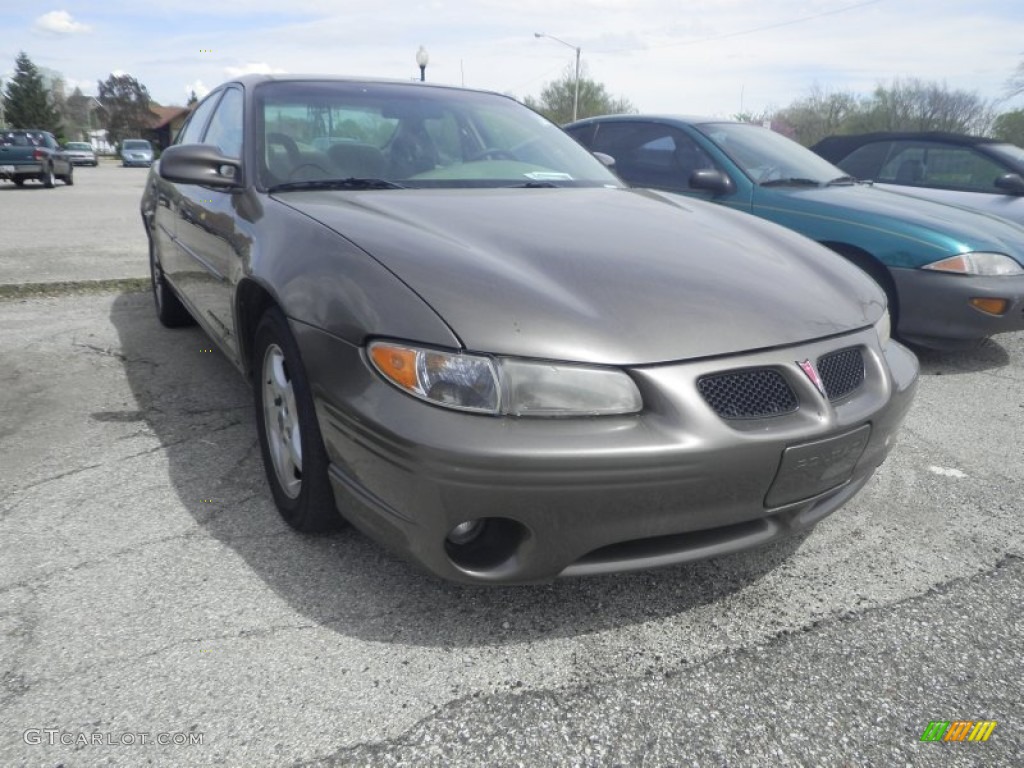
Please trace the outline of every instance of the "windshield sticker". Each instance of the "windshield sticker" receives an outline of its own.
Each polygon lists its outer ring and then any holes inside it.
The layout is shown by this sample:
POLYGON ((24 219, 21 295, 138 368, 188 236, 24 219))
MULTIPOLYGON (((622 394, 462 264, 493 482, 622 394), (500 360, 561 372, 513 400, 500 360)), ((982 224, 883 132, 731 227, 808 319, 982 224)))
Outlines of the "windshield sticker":
POLYGON ((523 174, 525 177, 535 181, 563 181, 574 180, 570 174, 562 172, 544 171, 535 171, 523 174))

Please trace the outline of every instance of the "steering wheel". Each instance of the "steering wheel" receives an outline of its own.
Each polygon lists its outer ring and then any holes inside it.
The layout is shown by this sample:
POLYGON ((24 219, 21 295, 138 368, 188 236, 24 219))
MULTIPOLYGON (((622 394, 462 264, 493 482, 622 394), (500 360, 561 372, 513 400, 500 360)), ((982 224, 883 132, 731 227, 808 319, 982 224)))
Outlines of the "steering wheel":
POLYGON ((277 132, 266 133, 266 140, 267 144, 279 144, 283 146, 292 165, 298 165, 303 162, 297 145, 293 138, 285 134, 277 132))
POLYGON ((303 162, 293 168, 289 174, 289 181, 307 181, 328 178, 332 176, 331 172, 315 163, 309 162, 303 162), (312 169, 312 174, 309 169, 312 169))
POLYGON ((518 160, 515 154, 508 150, 497 148, 484 148, 467 159, 467 162, 474 162, 489 159, 495 159, 518 160))

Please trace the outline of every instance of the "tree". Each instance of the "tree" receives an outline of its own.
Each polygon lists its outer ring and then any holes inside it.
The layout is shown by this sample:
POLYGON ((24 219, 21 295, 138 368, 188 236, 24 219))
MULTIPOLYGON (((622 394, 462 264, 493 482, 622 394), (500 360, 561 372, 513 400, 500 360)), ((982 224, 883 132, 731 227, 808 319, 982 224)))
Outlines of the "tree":
POLYGON ((882 131, 943 131, 971 134, 983 134, 990 130, 994 116, 993 105, 973 92, 950 89, 943 83, 896 79, 889 85, 879 84, 870 96, 861 96, 848 92, 828 92, 815 85, 809 95, 772 115, 772 128, 808 146, 829 135, 882 131))
POLYGON ((994 120, 991 136, 1024 147, 1024 110, 1020 109, 1001 114, 994 120))
MULTIPOLYGON (((573 118, 573 107, 576 89, 575 67, 568 67, 560 79, 549 83, 544 87, 538 99, 528 96, 522 102, 559 124, 569 123, 573 118)), ((604 85, 586 77, 585 71, 581 71, 577 114, 578 118, 607 114, 631 113, 638 111, 627 98, 616 98, 608 94, 604 85)))
POLYGON ((810 146, 826 136, 841 132, 843 126, 861 109, 861 102, 855 94, 847 92, 831 92, 815 84, 809 95, 772 116, 773 128, 779 131, 779 126, 785 126, 785 130, 780 131, 806 146, 810 146))
POLYGON ((194 106, 198 103, 198 98, 195 90, 193 88, 190 92, 188 100, 186 106, 190 108, 194 106))
POLYGON ((975 93, 962 90, 949 90, 945 83, 927 82, 912 78, 905 80, 895 79, 889 88, 879 84, 870 101, 869 110, 852 123, 855 130, 938 131, 972 134, 983 134, 990 129, 993 118, 992 105, 975 93))
POLYGON ((119 144, 123 139, 139 135, 152 124, 154 114, 150 111, 151 99, 147 89, 132 76, 111 74, 106 81, 98 81, 98 99, 106 111, 106 128, 109 142, 119 144))
POLYGON ((39 71, 23 50, 16 59, 16 67, 14 76, 7 84, 5 91, 4 105, 5 121, 10 128, 32 128, 46 130, 56 134, 61 133, 60 116, 53 106, 39 71))
POLYGON ((1007 98, 1012 98, 1024 93, 1024 59, 1018 65, 1013 73, 1007 82, 1006 89, 1007 98))

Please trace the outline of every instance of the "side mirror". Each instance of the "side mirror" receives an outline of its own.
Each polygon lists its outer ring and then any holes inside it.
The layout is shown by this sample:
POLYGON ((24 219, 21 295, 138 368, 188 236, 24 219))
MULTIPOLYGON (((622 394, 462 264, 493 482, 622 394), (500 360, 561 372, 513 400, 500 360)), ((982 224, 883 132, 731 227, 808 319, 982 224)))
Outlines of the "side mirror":
POLYGON ((1024 194, 1024 177, 1016 173, 1007 173, 997 178, 994 183, 995 187, 1009 194, 1020 196, 1024 194))
POLYGON ((596 151, 592 153, 605 167, 612 168, 615 166, 615 158, 605 153, 596 151))
POLYGON ((159 175, 166 180, 178 183, 191 184, 220 188, 230 188, 239 186, 239 160, 222 155, 217 146, 198 144, 184 144, 170 147, 162 152, 159 162, 159 175))
POLYGON ((734 191, 734 187, 733 183, 729 177, 721 171, 710 169, 699 169, 692 172, 689 179, 689 187, 693 190, 698 190, 710 192, 714 195, 726 194, 734 191))

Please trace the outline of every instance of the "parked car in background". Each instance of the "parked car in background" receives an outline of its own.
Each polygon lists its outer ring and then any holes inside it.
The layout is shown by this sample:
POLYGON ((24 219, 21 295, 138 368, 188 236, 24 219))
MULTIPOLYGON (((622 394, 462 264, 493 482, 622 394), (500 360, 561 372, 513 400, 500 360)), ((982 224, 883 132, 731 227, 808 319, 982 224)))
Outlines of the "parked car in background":
POLYGON ((61 148, 53 135, 47 131, 16 129, 0 133, 0 180, 9 180, 19 187, 31 180, 38 181, 48 188, 53 188, 58 178, 66 185, 73 185, 73 167, 67 155, 61 148))
POLYGON ((74 165, 88 165, 94 167, 98 165, 98 161, 96 153, 91 144, 87 142, 67 142, 63 148, 65 154, 74 165))
POLYGON ((888 132, 829 137, 813 146, 812 150, 858 179, 871 181, 876 185, 919 197, 967 207, 1002 216, 1024 224, 1024 148, 1000 140, 949 133, 925 132, 888 132))
POLYGON ((142 139, 125 139, 122 143, 120 151, 121 162, 124 167, 136 166, 148 167, 152 165, 154 158, 154 152, 152 146, 148 140, 142 139))
POLYGON ((632 185, 662 189, 706 199, 785 225, 829 247, 868 273, 885 289, 898 334, 904 339, 923 346, 949 348, 975 344, 985 336, 1024 329, 1024 228, 1006 220, 857 183, 856 179, 799 144, 760 126, 714 119, 661 116, 622 115, 586 119, 565 129, 588 149, 613 156, 617 173, 632 185))
POLYGON ((742 550, 813 525, 858 493, 887 453, 916 389, 917 359, 890 336, 884 293, 861 272, 804 237, 753 217, 665 194, 630 189, 550 121, 503 95, 418 83, 252 75, 222 85, 202 101, 149 174, 142 202, 157 316, 168 327, 197 321, 253 385, 258 437, 272 494, 284 520, 300 531, 323 529, 343 518, 441 577, 466 582, 512 583, 661 566, 742 550))

